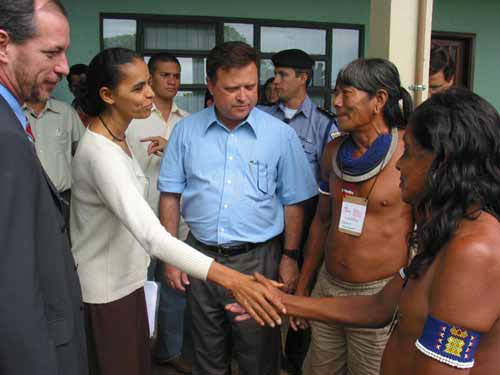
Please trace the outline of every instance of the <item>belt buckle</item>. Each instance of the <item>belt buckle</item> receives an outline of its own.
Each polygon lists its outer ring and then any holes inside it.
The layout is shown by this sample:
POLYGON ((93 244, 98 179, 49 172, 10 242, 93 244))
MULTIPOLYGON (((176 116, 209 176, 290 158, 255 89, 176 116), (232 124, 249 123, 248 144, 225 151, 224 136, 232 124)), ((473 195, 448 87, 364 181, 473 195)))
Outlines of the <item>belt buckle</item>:
POLYGON ((227 253, 225 252, 226 250, 227 249, 220 245, 217 245, 217 254, 220 255, 226 255, 227 253))

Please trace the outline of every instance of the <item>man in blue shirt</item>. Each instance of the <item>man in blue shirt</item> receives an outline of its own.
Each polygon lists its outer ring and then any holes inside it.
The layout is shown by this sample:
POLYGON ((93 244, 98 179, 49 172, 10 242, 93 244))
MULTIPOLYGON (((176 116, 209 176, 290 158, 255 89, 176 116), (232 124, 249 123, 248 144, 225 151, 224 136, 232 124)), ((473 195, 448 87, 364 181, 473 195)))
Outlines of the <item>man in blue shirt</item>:
MULTIPOLYGON (((180 198, 182 194, 182 215, 192 231, 186 242, 226 265, 248 274, 258 271, 273 279, 280 278, 286 286, 297 277, 296 257, 302 234, 303 208, 301 203, 317 194, 317 185, 296 133, 282 122, 256 108, 258 84, 257 53, 252 47, 240 42, 228 42, 215 47, 207 58, 208 87, 214 98, 215 105, 184 119, 178 123, 172 134, 161 167, 158 186, 161 193, 160 216, 170 233, 176 234, 180 211, 180 198), (284 230, 283 243, 280 237, 284 230)), ((172 287, 182 290, 189 284, 187 297, 188 307, 192 316, 192 332, 195 349, 193 374, 227 374, 231 357, 229 352, 234 349, 241 373, 260 375, 279 374, 280 332, 278 328, 261 327, 250 321, 240 324, 232 323, 232 316, 223 309, 233 298, 215 284, 189 279, 177 269, 167 266, 165 272, 172 287)))
MULTIPOLYGON (((318 184, 320 183, 320 165, 322 153, 326 143, 332 139, 331 134, 338 131, 334 115, 316 106, 307 94, 307 88, 312 79, 314 60, 304 51, 297 49, 288 49, 277 53, 271 58, 275 68, 274 84, 278 92, 280 101, 272 106, 263 106, 262 109, 290 125, 296 132, 302 144, 303 149, 318 184)), ((283 367, 291 374, 300 374, 303 360, 307 352, 309 344, 309 331, 297 331, 289 330, 286 341, 283 367)), ((305 203, 305 216, 303 233, 307 234, 314 215, 318 199, 314 197, 305 203)), ((297 283, 293 283, 288 291, 293 293, 297 283)), ((299 247, 304 249, 306 236, 304 236, 304 240, 299 247)), ((299 258, 299 265, 302 265, 302 251, 299 258)))

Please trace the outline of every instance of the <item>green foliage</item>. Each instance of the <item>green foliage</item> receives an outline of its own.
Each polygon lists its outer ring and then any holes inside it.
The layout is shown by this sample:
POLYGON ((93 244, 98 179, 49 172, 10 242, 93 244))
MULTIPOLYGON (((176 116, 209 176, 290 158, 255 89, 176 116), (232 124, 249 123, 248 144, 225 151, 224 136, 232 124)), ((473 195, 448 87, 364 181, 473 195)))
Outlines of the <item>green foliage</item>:
POLYGON ((224 41, 237 41, 244 42, 250 44, 248 40, 232 26, 224 25, 224 41))
POLYGON ((120 47, 127 48, 132 50, 136 50, 136 35, 134 34, 128 34, 124 35, 120 35, 112 37, 104 38, 104 49, 109 48, 120 47))

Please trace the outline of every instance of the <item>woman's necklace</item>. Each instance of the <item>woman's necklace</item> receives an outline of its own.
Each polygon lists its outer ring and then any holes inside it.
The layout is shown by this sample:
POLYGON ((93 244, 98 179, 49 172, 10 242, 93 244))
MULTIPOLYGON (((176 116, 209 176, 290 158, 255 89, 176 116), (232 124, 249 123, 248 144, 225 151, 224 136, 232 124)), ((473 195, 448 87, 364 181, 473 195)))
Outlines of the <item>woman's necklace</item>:
POLYGON ((98 117, 102 123, 105 128, 114 140, 118 142, 124 142, 126 139, 126 135, 124 134, 123 138, 120 138, 114 135, 109 128, 100 115, 98 117))

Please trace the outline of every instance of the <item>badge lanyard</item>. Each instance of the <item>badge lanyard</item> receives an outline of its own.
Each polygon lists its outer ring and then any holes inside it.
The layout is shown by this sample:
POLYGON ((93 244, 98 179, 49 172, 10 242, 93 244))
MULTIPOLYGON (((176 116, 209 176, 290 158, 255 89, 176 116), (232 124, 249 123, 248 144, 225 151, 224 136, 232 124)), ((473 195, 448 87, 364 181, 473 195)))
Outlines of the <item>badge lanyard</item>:
POLYGON ((379 171, 375 177, 375 179, 366 197, 358 197, 354 195, 354 189, 355 185, 351 183, 346 184, 343 178, 343 173, 342 162, 340 166, 342 183, 341 190, 343 196, 342 201, 341 215, 339 220, 338 229, 340 232, 359 237, 362 234, 364 222, 366 217, 366 212, 369 198, 376 184, 383 167, 387 153, 386 153, 380 165, 379 171))

